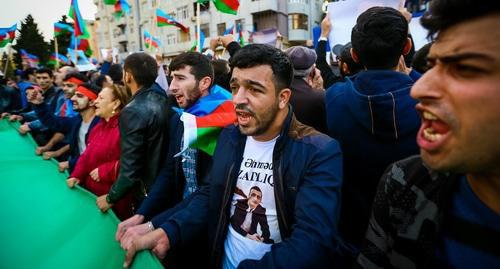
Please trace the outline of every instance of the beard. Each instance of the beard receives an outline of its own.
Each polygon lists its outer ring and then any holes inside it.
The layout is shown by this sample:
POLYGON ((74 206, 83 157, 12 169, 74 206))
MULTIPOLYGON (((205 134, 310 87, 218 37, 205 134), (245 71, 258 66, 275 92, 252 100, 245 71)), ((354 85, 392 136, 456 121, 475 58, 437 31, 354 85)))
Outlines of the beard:
POLYGON ((250 114, 254 118, 255 122, 254 126, 242 127, 244 126, 239 125, 239 129, 241 133, 247 136, 257 136, 265 133, 269 129, 276 117, 278 113, 279 108, 278 99, 274 104, 266 109, 261 113, 256 113, 250 109, 246 104, 240 104, 236 105, 236 109, 245 111, 250 114))

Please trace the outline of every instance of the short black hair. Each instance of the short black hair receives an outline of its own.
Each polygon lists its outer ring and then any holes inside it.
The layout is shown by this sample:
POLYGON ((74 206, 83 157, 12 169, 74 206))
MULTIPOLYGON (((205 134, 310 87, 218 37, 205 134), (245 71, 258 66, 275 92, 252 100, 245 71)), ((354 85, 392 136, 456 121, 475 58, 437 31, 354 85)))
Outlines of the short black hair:
POLYGON ((273 71, 274 85, 276 89, 276 93, 279 93, 282 89, 289 88, 293 77, 293 66, 289 57, 282 51, 269 45, 261 44, 251 44, 241 48, 229 61, 231 69, 231 73, 236 68, 250 68, 262 65, 269 65, 273 71))
POLYGON ((360 63, 356 63, 353 59, 350 50, 352 47, 352 45, 349 41, 342 49, 339 58, 342 62, 346 63, 349 69, 349 75, 353 75, 357 73, 362 70, 363 70, 363 67, 360 63))
POLYGON ((425 73, 429 68, 427 61, 427 57, 429 53, 432 43, 428 43, 420 48, 415 54, 415 56, 414 56, 411 64, 412 68, 421 74, 425 73))
POLYGON ((49 77, 51 77, 52 79, 53 75, 53 71, 51 69, 47 68, 42 68, 38 69, 34 72, 37 74, 45 74, 45 73, 49 75, 49 77))
MULTIPOLYGON (((434 39, 437 33, 459 23, 480 17, 496 13, 500 13, 500 1, 496 0, 484 0, 480 1, 466 0, 433 0, 430 4, 429 10, 422 16, 421 21, 422 26, 428 30, 429 29, 428 38, 434 39)), ((494 29, 490 29, 491 31, 495 31, 494 29)))
POLYGON ((231 75, 228 61, 222 59, 211 60, 214 71, 214 84, 216 84, 227 90, 231 89, 230 88, 229 83, 231 75))
POLYGON ((357 19, 356 25, 352 28, 351 40, 353 48, 357 55, 362 65, 368 69, 391 69, 397 66, 399 59, 403 52, 408 36, 408 22, 402 14, 394 8, 386 7, 372 7, 361 14, 357 19))
POLYGON ((30 67, 32 68, 28 68, 23 71, 22 70, 21 77, 22 79, 27 80, 29 79, 29 75, 34 75, 37 69, 30 67))
POLYGON ((157 63, 155 59, 146 53, 138 52, 130 55, 125 59, 124 66, 124 70, 131 73, 135 81, 139 86, 148 87, 152 85, 155 81, 158 75, 157 63))
POLYGON ((63 80, 64 81, 65 81, 71 78, 75 78, 83 82, 87 82, 88 80, 88 78, 84 75, 78 72, 71 72, 67 74, 66 74, 63 80))
POLYGON ((191 73, 198 82, 204 77, 208 77, 207 76, 211 78, 212 85, 214 81, 214 72, 213 67, 209 59, 204 55, 200 53, 196 52, 185 52, 180 54, 173 59, 169 65, 169 70, 170 72, 178 70, 183 68, 186 66, 191 66, 191 73))
POLYGON ((107 73, 113 81, 115 83, 122 84, 123 76, 123 69, 121 65, 119 64, 112 64, 109 69, 107 73))

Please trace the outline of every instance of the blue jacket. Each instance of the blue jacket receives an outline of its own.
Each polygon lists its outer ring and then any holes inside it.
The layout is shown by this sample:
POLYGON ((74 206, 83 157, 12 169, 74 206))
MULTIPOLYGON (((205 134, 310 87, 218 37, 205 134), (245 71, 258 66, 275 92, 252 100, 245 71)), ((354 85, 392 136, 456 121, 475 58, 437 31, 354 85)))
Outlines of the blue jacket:
MULTIPOLYGON (((60 132, 69 138, 70 152, 68 161, 69 163, 69 172, 71 173, 80 155, 78 144, 78 133, 82 123, 82 118, 79 114, 74 117, 62 117, 56 116, 50 111, 50 107, 45 103, 38 105, 34 105, 34 110, 37 116, 42 123, 50 129, 55 132, 60 132)), ((91 123, 85 137, 86 144, 87 142, 89 133, 95 125, 99 122, 100 118, 95 116, 91 123)))
MULTIPOLYGON (((337 226, 342 175, 342 158, 339 146, 336 141, 297 121, 290 110, 274 149, 273 156, 273 173, 276 207, 280 232, 283 241, 272 246, 271 251, 265 254, 261 260, 246 260, 240 263, 239 268, 331 268, 333 263, 333 254, 338 247, 337 226)), ((230 216, 230 207, 232 195, 234 191, 247 137, 241 134, 237 126, 229 126, 221 132, 214 155, 212 168, 202 187, 172 210, 168 220, 159 227, 165 230, 172 246, 191 240, 208 229, 210 263, 208 268, 220 268, 224 253, 224 241, 227 235, 230 216)))
POLYGON ((339 225, 340 234, 352 249, 348 252, 355 254, 364 237, 370 214, 370 210, 378 182, 386 167, 396 161, 418 153, 418 147, 416 141, 416 134, 420 126, 420 118, 415 108, 416 101, 410 97, 410 90, 419 74, 415 72, 409 76, 403 73, 387 70, 370 70, 361 72, 340 82, 334 84, 327 90, 326 98, 327 123, 330 136, 338 140, 341 146, 344 157, 344 178, 341 214, 339 225))

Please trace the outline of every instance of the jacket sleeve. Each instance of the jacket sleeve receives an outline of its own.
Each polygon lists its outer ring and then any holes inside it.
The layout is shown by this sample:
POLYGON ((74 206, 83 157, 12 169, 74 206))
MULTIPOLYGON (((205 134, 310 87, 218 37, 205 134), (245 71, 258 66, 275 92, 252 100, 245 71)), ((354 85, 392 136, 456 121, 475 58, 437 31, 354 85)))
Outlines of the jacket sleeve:
POLYGON ((164 164, 155 180, 155 182, 152 187, 147 196, 142 203, 137 213, 144 216, 145 220, 149 220, 154 216, 167 208, 169 195, 175 195, 171 193, 174 191, 175 185, 175 180, 178 180, 173 178, 173 173, 175 165, 175 158, 173 157, 174 153, 175 138, 172 136, 170 137, 174 138, 170 141, 169 152, 164 164))
POLYGON ((63 117, 55 116, 50 110, 49 106, 43 102, 42 104, 34 106, 34 110, 40 121, 46 126, 55 132, 60 132, 66 134, 70 132, 73 126, 77 121, 77 117, 63 117))
POLYGON ((100 180, 104 182, 108 182, 113 183, 116 179, 118 177, 119 165, 119 160, 113 160, 102 164, 98 166, 98 172, 100 180))
POLYGON ((326 60, 326 47, 327 41, 321 40, 320 40, 316 48, 316 52, 317 56, 316 63, 317 68, 321 71, 321 75, 323 79, 323 83, 324 89, 328 89, 332 84, 343 79, 339 76, 336 76, 333 72, 331 68, 328 64, 326 60))
POLYGON ((391 179, 390 172, 395 165, 395 164, 389 166, 382 176, 378 186, 377 191, 372 206, 372 213, 361 249, 360 253, 357 258, 355 267, 360 268, 392 268, 391 264, 387 255, 388 251, 393 247, 389 245, 390 239, 389 233, 390 227, 388 190, 391 189, 390 183, 391 179))
POLYGON ((291 236, 278 243, 274 244, 269 252, 264 255, 261 260, 243 260, 237 268, 325 268, 332 265, 332 257, 339 245, 339 239, 337 227, 340 208, 340 196, 342 181, 342 157, 338 143, 332 140, 323 147, 317 149, 306 170, 296 196, 294 215, 295 222, 291 236))
POLYGON ((120 145, 121 151, 119 176, 109 191, 108 198, 111 203, 115 203, 120 199, 136 184, 140 184, 141 180, 140 175, 143 174, 144 164, 144 156, 146 148, 143 144, 147 139, 147 129, 145 116, 135 111, 132 107, 121 112, 119 121, 120 135, 120 145))

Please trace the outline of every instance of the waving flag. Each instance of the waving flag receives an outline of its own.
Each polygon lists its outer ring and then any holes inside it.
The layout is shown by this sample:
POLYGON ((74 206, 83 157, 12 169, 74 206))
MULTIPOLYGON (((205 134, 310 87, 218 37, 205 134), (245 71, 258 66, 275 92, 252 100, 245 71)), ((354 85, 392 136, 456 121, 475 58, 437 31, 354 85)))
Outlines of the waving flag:
POLYGON ((116 18, 121 17, 125 14, 129 15, 130 13, 130 4, 125 0, 117 0, 114 6, 114 12, 113 14, 116 18))
POLYGON ((143 34, 144 41, 146 48, 150 48, 152 41, 152 37, 148 31, 144 30, 144 36, 143 34))
POLYGON ((152 37, 152 40, 151 45, 156 48, 160 47, 161 46, 161 42, 158 38, 154 37, 152 37))
POLYGON ((85 24, 80 12, 79 9, 77 0, 72 0, 71 2, 70 9, 68 13, 68 16, 72 18, 74 22, 74 33, 76 37, 85 38, 89 38, 89 34, 85 26, 85 24))
POLYGON ((69 64, 69 62, 68 58, 61 54, 56 55, 55 53, 52 53, 49 59, 48 63, 55 65, 58 61, 59 64, 69 64))
POLYGON ((211 90, 209 95, 201 98, 191 107, 184 111, 180 109, 176 109, 177 113, 181 113, 181 118, 184 128, 184 146, 180 153, 175 155, 178 156, 189 147, 199 149, 210 155, 213 155, 217 142, 218 136, 223 128, 237 121, 234 105, 231 100, 231 94, 216 84, 211 90))
POLYGON ((73 34, 71 39, 69 47, 72 49, 76 48, 75 47, 75 41, 77 50, 79 50, 83 51, 86 55, 90 57, 93 53, 93 52, 90 47, 90 43, 89 43, 88 39, 81 38, 75 37, 73 34))
MULTIPOLYGON (((203 48, 205 39, 205 35, 203 31, 201 31, 200 34, 200 50, 198 52, 202 53, 201 52, 203 48)), ((194 44, 190 50, 191 51, 195 51, 197 50, 198 40, 198 31, 196 31, 194 44)))
POLYGON ((27 52, 24 49, 20 49, 21 56, 22 60, 28 63, 30 67, 34 67, 34 68, 38 67, 39 63, 40 63, 39 58, 35 55, 31 54, 27 52))
POLYGON ((103 0, 104 4, 107 5, 115 5, 117 2, 117 0, 103 0))
POLYGON ((64 23, 62 23, 56 22, 58 23, 54 23, 54 36, 58 36, 69 33, 73 33, 74 31, 72 26, 64 23))
MULTIPOLYGON (((231 14, 236 15, 239 7, 239 0, 212 0, 212 1, 217 9, 218 10, 223 13, 231 14)), ((207 0, 198 0, 199 3, 203 3, 209 1, 207 0)))
POLYGON ((12 26, 7 28, 0 28, 0 47, 5 47, 8 43, 12 43, 15 38, 15 33, 17 29, 17 23, 12 26))
POLYGON ((161 10, 159 9, 156 10, 157 22, 157 26, 161 27, 170 25, 178 27, 183 31, 187 33, 189 32, 189 29, 188 28, 177 21, 172 17, 167 14, 161 10))

